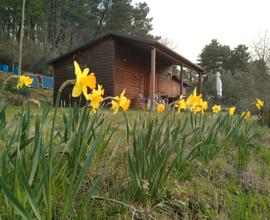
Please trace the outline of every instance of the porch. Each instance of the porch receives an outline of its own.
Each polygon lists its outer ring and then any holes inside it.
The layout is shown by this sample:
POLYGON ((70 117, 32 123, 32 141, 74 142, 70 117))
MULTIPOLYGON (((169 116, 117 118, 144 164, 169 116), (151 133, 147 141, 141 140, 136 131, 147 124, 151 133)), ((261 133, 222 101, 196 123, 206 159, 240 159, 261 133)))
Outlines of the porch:
POLYGON ((186 85, 183 80, 184 74, 184 69, 187 68, 196 71, 198 75, 197 91, 202 94, 202 81, 203 69, 165 46, 157 42, 150 46, 146 43, 133 38, 116 37, 115 46, 115 71, 114 76, 115 90, 115 94, 119 94, 123 88, 126 88, 126 95, 131 98, 136 107, 140 108, 145 107, 150 104, 151 108, 155 109, 155 101, 165 99, 166 104, 168 99, 172 100, 177 98, 181 95, 185 95, 186 89, 186 85), (179 76, 175 76, 173 72, 173 66, 178 66, 180 72, 179 76))

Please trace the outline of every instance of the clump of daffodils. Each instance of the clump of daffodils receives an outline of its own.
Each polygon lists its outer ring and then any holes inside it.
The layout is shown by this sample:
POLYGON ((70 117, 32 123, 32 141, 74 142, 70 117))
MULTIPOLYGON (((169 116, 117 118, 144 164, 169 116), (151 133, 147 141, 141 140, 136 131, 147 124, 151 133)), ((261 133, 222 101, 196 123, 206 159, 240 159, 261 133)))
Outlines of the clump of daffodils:
MULTIPOLYGON (((74 66, 76 78, 75 84, 72 91, 72 97, 79 97, 82 93, 88 101, 90 106, 95 113, 98 110, 103 102, 108 99, 111 99, 111 108, 115 114, 121 109, 125 112, 129 109, 131 101, 125 95, 125 88, 120 96, 112 97, 108 97, 104 99, 104 89, 101 84, 96 87, 97 82, 96 81, 95 72, 88 73, 90 72, 89 68, 85 68, 82 70, 79 65, 75 60, 74 62, 74 66), (89 94, 89 90, 91 91, 89 94)), ((197 113, 207 111, 209 107, 208 102, 203 100, 202 94, 197 94, 196 87, 193 92, 186 100, 181 96, 180 99, 173 103, 173 104, 179 114, 183 110, 189 109, 192 112, 197 113)), ((20 76, 17 88, 22 88, 24 85, 29 87, 32 83, 33 79, 29 77, 25 76, 20 76)), ((157 104, 156 109, 157 112, 160 113, 164 112, 166 108, 164 104, 157 104)), ((257 98, 256 107, 260 110, 262 110, 264 106, 264 101, 257 98)), ((215 105, 211 107, 213 113, 218 113, 222 111, 221 105, 215 105)), ((232 106, 233 107, 228 108, 228 115, 232 117, 236 111, 236 107, 232 106)), ((251 112, 247 111, 242 113, 242 116, 246 119, 251 118, 251 112)))
MULTIPOLYGON (((96 112, 100 107, 102 103, 105 99, 104 98, 104 90, 103 86, 98 84, 98 86, 96 89, 96 84, 97 84, 96 80, 95 73, 93 72, 89 74, 89 68, 86 68, 82 70, 79 65, 75 60, 74 62, 74 66, 76 78, 75 84, 72 91, 72 97, 79 97, 82 93, 88 102, 89 100, 89 104, 93 111, 94 112, 96 112), (91 90, 90 94, 89 90, 91 90)), ((120 96, 112 97, 107 97, 111 99, 112 99, 111 104, 115 115, 118 111, 120 107, 124 112, 128 110, 131 101, 126 97, 125 96, 125 89, 121 94, 120 96)))
POLYGON ((188 109, 193 112, 195 113, 202 112, 202 113, 208 109, 208 102, 203 100, 201 93, 199 96, 197 93, 196 88, 195 88, 192 94, 186 100, 181 97, 179 101, 176 101, 175 107, 176 107, 178 114, 181 110, 185 110, 188 109))
POLYGON ((90 101, 90 105, 92 108, 95 113, 97 109, 99 109, 101 102, 102 104, 104 94, 104 90, 102 86, 100 85, 98 85, 98 89, 93 89, 90 94, 87 95, 86 99, 90 101))
POLYGON ((208 109, 208 103, 202 99, 202 94, 197 94, 196 88, 195 88, 192 95, 191 95, 187 98, 186 103, 187 108, 191 110, 192 112, 197 113, 202 112, 202 113, 208 109))
POLYGON ((129 107, 131 102, 130 99, 128 99, 125 95, 125 88, 122 93, 118 96, 114 97, 111 102, 112 108, 114 112, 115 115, 118 111, 120 107, 125 113, 127 111, 129 107))

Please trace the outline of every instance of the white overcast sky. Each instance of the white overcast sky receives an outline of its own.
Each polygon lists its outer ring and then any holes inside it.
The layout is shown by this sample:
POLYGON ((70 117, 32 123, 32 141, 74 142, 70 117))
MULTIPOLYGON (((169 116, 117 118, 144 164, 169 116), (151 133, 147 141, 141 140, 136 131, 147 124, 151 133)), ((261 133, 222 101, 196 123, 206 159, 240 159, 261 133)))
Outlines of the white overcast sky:
POLYGON ((152 34, 161 36, 161 37, 170 39, 176 47, 176 51, 192 61, 196 62, 198 55, 206 44, 210 43, 211 39, 216 39, 223 44, 228 45, 232 48, 239 44, 245 44, 249 47, 252 43, 252 42, 259 38, 259 33, 264 33, 265 30, 270 30, 270 0, 135 0, 132 2, 146 2, 150 8, 150 17, 153 17, 153 30, 152 34))

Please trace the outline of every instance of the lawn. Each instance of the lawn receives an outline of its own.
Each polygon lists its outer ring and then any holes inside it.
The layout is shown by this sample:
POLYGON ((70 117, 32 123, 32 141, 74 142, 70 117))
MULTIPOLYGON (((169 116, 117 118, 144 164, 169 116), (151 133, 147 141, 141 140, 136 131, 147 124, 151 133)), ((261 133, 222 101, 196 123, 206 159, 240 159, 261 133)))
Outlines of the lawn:
POLYGON ((240 219, 268 219, 270 215, 270 141, 269 128, 258 125, 256 117, 247 120, 239 115, 230 117, 225 113, 214 113, 195 114, 187 111, 177 114, 170 110, 160 114, 151 112, 130 110, 126 113, 120 112, 114 115, 110 110, 101 110, 94 114, 87 108, 61 108, 55 113, 55 109, 48 106, 24 108, 9 106, 5 109, 3 105, 0 109, 0 154, 1 158, 0 167, 1 178, 0 205, 0 214, 3 219, 29 218, 40 219, 240 219))

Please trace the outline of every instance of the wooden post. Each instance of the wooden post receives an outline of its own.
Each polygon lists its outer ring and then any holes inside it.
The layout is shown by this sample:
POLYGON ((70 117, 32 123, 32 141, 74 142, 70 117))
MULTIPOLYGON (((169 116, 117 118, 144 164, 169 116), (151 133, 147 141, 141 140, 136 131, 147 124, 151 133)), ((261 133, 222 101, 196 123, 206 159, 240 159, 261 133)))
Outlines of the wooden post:
POLYGON ((197 85, 198 89, 197 92, 199 95, 202 94, 202 72, 198 72, 198 87, 197 85))
POLYGON ((25 9, 25 0, 23 0, 22 7, 22 13, 21 22, 20 37, 19 52, 19 56, 18 71, 18 75, 21 75, 22 65, 22 51, 23 39, 24 29, 24 25, 25 9))
POLYGON ((180 87, 180 95, 183 95, 183 62, 180 67, 180 82, 181 80, 180 84, 181 82, 180 87))
POLYGON ((151 100, 151 109, 154 110, 155 110, 155 82, 156 66, 156 49, 153 47, 151 50, 151 69, 150 84, 150 88, 151 92, 150 90, 151 100))

